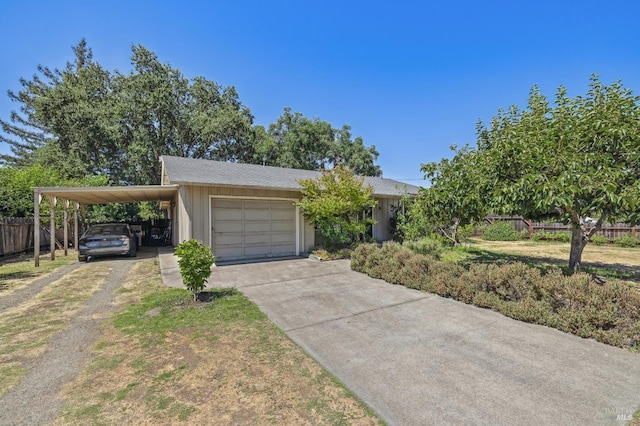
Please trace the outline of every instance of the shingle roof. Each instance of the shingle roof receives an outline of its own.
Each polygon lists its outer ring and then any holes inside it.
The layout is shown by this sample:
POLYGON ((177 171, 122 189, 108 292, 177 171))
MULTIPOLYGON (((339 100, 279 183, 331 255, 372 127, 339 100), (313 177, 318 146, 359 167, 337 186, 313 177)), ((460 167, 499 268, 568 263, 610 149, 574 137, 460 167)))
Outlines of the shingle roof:
MULTIPOLYGON (((301 190, 298 180, 309 179, 317 179, 322 173, 314 171, 237 163, 223 162, 218 161, 170 156, 162 156, 161 158, 169 184, 211 185, 285 190, 301 190)), ((390 179, 371 177, 365 177, 365 184, 369 184, 373 187, 374 195, 383 196, 399 196, 405 194, 417 194, 418 187, 390 179)))

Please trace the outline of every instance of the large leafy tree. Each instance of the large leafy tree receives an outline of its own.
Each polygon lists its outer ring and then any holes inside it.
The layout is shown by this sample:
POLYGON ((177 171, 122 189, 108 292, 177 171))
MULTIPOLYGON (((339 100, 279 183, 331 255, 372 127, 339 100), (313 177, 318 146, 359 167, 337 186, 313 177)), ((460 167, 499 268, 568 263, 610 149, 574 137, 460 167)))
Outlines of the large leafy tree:
POLYGON ((454 158, 422 164, 421 169, 430 183, 429 188, 422 188, 409 208, 408 217, 401 226, 409 239, 428 235, 432 232, 437 232, 450 240, 455 246, 460 243, 458 232, 460 227, 483 218, 486 214, 486 202, 485 196, 487 193, 486 182, 483 178, 476 163, 478 154, 475 150, 466 146, 459 150, 454 145, 450 148, 455 151, 454 158))
POLYGON ((160 62, 155 54, 142 46, 133 46, 132 62, 133 70, 128 74, 115 73, 113 88, 117 95, 115 107, 120 121, 121 143, 120 160, 124 166, 122 180, 138 184, 159 183, 160 173, 158 157, 164 154, 196 158, 205 158, 226 161, 247 161, 253 157, 250 135, 253 118, 249 109, 238 100, 238 95, 233 87, 223 87, 201 76, 190 80, 178 70, 160 62))
POLYGON ((362 176, 382 176, 381 168, 374 163, 379 154, 374 146, 366 147, 361 137, 352 138, 350 126, 345 125, 340 129, 334 129, 330 123, 319 119, 306 117, 299 112, 292 113, 290 108, 285 108, 282 114, 275 123, 271 124, 268 129, 258 126, 254 129, 255 147, 253 162, 260 164, 310 170, 324 170, 341 164, 349 168, 356 174, 362 176))
POLYGON ((324 171, 318 180, 308 179, 299 182, 302 187, 302 200, 296 204, 302 208, 305 218, 313 225, 327 247, 331 250, 343 247, 354 241, 363 239, 368 227, 375 224, 375 220, 368 218, 365 212, 375 206, 376 202, 373 197, 373 188, 369 185, 364 185, 364 177, 356 177, 351 170, 340 165, 332 169, 324 171))
POLYGON ((487 127, 479 125, 478 148, 487 182, 492 191, 492 210, 497 213, 518 214, 534 219, 557 218, 572 225, 572 235, 569 265, 573 270, 579 267, 584 247, 605 222, 623 220, 637 223, 640 207, 640 99, 618 82, 608 85, 602 84, 597 76, 593 75, 587 95, 571 98, 564 87, 559 88, 552 106, 534 85, 530 95, 527 108, 523 110, 513 107, 496 115, 487 127))
MULTIPOLYGON (((38 165, 20 167, 4 166, 0 167, 0 217, 33 217, 33 207, 34 187, 43 186, 58 186, 66 183, 55 169, 45 167, 38 165)), ((45 208, 43 208, 43 214, 49 211, 45 208)))
POLYGON ((12 154, 0 156, 5 163, 16 166, 38 164, 55 167, 64 178, 80 179, 87 174, 111 173, 114 166, 113 160, 116 149, 117 121, 112 108, 112 92, 110 86, 110 73, 95 62, 91 51, 84 40, 74 47, 75 60, 66 64, 63 69, 53 69, 43 66, 38 67, 38 73, 30 80, 20 79, 22 88, 19 92, 8 91, 9 98, 21 105, 18 111, 13 111, 8 121, 0 120, 5 135, 0 135, 0 141, 10 144, 12 154))
POLYGON ((10 91, 9 96, 21 106, 6 120, 0 120, 4 133, 0 140, 11 145, 11 154, 0 156, 3 162, 17 166, 38 163, 54 167, 66 178, 80 179, 87 174, 100 174, 108 176, 112 182, 124 184, 144 184, 159 183, 160 175, 158 156, 164 154, 234 161, 248 161, 254 157, 250 138, 253 118, 248 108, 242 105, 234 88, 221 86, 202 77, 188 79, 170 65, 161 63, 153 52, 139 45, 132 48, 132 71, 128 74, 107 71, 94 61, 92 53, 83 39, 74 49, 75 59, 62 69, 51 69, 41 65, 31 80, 21 79, 22 89, 16 93, 10 91))

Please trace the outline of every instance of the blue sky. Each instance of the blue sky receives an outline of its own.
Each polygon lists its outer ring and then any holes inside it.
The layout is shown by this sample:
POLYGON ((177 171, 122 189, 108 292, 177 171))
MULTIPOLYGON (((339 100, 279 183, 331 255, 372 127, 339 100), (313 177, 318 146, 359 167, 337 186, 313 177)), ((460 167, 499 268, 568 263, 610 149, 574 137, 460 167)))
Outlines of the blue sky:
MULTIPOLYGON (((71 47, 85 37, 97 61, 107 68, 128 71, 131 44, 142 44, 189 77, 203 76, 226 86, 235 86, 242 102, 250 108, 257 124, 268 125, 279 117, 284 107, 331 122, 336 127, 351 124, 354 136, 362 136, 366 145, 375 145, 380 152, 379 162, 385 177, 421 184, 420 164, 450 156, 449 145, 475 144, 475 126, 478 119, 487 121, 502 107, 525 104, 531 86, 536 83, 550 99, 560 84, 565 85, 573 97, 587 91, 590 74, 599 73, 606 84, 621 79, 624 85, 640 95, 640 24, 640 3, 629 1, 427 1, 225 1, 50 1, 4 0, 0 3, 0 117, 6 120, 17 105, 10 102, 5 91, 19 89, 19 78, 34 75, 38 64, 61 68, 72 56, 71 47)), ((9 147, 0 144, 0 152, 7 152, 9 147)))

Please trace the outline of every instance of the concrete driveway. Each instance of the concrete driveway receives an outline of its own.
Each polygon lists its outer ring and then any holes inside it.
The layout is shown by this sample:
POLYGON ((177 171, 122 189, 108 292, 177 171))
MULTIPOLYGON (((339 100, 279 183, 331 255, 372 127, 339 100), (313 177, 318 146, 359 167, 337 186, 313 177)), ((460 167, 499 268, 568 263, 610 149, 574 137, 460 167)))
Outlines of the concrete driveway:
MULTIPOLYGON (((394 425, 465 424, 508 425, 587 425, 624 424, 640 405, 640 355, 540 326, 515 321, 496 313, 426 293, 391 285, 350 270, 348 261, 318 262, 306 259, 290 260, 215 267, 210 278, 210 286, 238 288, 253 301, 293 340, 337 377, 388 423, 394 425)), ((165 282, 180 287, 180 281, 170 253, 159 256, 165 282)))

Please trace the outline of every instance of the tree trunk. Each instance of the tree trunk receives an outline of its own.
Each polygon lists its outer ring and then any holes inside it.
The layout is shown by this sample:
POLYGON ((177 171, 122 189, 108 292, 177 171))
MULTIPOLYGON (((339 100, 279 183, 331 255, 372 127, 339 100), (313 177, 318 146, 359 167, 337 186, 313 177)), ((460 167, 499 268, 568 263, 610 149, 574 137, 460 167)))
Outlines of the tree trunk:
POLYGON ((588 236, 585 235, 583 228, 574 224, 572 228, 572 234, 570 254, 569 264, 569 268, 571 272, 576 272, 580 266, 582 253, 588 241, 588 236))

